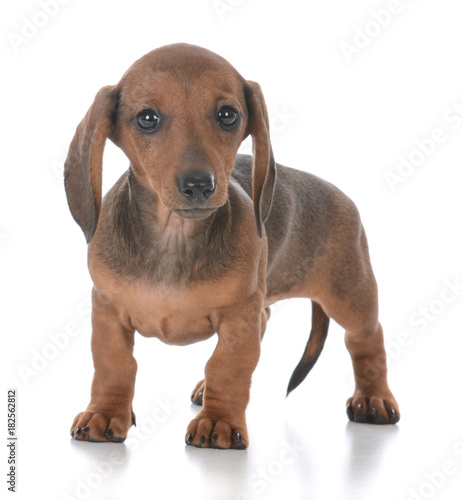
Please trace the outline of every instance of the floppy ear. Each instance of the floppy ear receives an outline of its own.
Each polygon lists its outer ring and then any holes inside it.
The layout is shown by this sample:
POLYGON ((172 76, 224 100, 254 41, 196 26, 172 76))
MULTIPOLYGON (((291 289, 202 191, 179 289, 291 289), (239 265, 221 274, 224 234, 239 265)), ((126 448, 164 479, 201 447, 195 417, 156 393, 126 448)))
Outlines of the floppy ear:
POLYGON ((253 143, 253 157, 252 178, 253 200, 258 232, 260 237, 262 237, 263 231, 263 225, 267 218, 270 210, 273 193, 276 177, 276 169, 270 140, 268 115, 266 106, 262 92, 258 83, 251 81, 246 81, 244 85, 244 89, 248 113, 247 135, 251 134, 253 143))
POLYGON ((100 89, 85 116, 78 126, 70 146, 64 169, 64 181, 67 198, 71 213, 84 232, 87 242, 90 243, 94 235, 100 213, 102 197, 102 157, 106 140, 110 135, 115 123, 118 99, 113 86, 107 86, 100 89))

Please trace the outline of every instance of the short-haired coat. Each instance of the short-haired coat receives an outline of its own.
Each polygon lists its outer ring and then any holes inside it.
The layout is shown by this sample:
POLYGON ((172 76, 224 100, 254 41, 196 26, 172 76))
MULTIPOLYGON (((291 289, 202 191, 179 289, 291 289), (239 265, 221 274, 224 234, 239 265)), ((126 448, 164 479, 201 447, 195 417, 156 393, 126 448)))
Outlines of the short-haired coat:
POLYGON ((92 295, 92 351, 95 369, 88 408, 74 419, 70 434, 78 440, 122 442, 135 419, 132 405, 137 367, 133 354, 135 332, 180 346, 218 335, 217 347, 205 367, 205 377, 193 390, 192 401, 203 406, 186 430, 186 443, 194 446, 243 449, 250 443, 244 414, 249 400, 250 379, 259 359, 261 342, 273 302, 292 297, 306 297, 312 300, 312 331, 303 355, 290 380, 288 393, 301 382, 315 363, 323 347, 330 317, 346 329, 345 341, 353 363, 356 386, 353 396, 346 402, 349 420, 379 424, 396 423, 400 417, 398 405, 388 386, 385 348, 378 313, 377 288, 369 258, 367 240, 357 209, 351 200, 333 185, 314 176, 275 163, 271 147, 267 111, 260 85, 244 79, 225 59, 203 48, 177 43, 154 50, 135 62, 116 85, 102 88, 75 133, 65 165, 65 186, 70 209, 88 240, 88 265, 94 285, 92 295), (131 165, 102 200, 102 156, 107 137, 123 150, 131 165), (253 141, 253 156, 238 155, 238 147, 249 134, 253 141))

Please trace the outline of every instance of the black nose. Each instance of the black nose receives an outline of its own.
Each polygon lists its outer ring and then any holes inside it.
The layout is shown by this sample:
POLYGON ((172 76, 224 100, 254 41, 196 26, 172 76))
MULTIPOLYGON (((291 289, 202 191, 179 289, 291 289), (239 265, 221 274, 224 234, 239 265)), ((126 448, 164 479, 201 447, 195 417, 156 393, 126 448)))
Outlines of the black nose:
POLYGON ((202 171, 198 171, 194 172, 187 172, 181 175, 178 179, 178 188, 181 194, 189 201, 193 203, 202 203, 209 199, 215 190, 215 178, 210 172, 202 171))

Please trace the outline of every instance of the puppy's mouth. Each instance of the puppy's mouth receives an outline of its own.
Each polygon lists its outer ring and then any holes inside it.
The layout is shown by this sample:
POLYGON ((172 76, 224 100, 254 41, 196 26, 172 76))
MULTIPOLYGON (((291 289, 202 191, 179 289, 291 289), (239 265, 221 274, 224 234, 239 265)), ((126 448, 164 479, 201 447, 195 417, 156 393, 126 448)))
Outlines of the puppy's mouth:
POLYGON ((186 219, 193 220, 201 220, 206 218, 216 211, 218 207, 213 208, 207 208, 203 209, 201 208, 181 209, 172 209, 175 213, 186 219))

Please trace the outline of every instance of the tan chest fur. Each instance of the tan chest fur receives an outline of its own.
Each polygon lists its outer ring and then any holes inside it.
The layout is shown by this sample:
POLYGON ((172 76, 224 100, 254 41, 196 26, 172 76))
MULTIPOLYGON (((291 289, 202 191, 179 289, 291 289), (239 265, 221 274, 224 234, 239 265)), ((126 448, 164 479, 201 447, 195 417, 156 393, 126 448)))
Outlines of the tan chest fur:
POLYGON ((129 283, 120 280, 107 270, 103 273, 99 272, 97 276, 92 276, 95 284, 95 291, 102 301, 114 309, 125 327, 134 330, 147 337, 156 337, 168 344, 185 345, 207 339, 219 330, 222 315, 244 303, 255 290, 256 278, 244 277, 236 272, 212 283, 190 285, 144 284, 139 282, 129 283))

